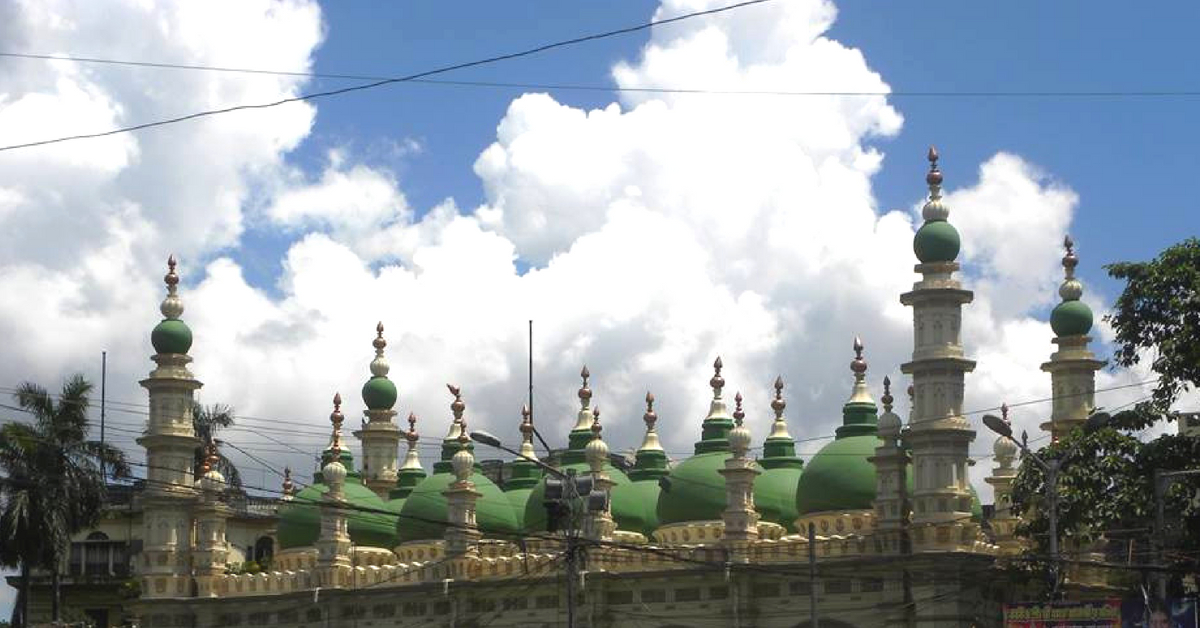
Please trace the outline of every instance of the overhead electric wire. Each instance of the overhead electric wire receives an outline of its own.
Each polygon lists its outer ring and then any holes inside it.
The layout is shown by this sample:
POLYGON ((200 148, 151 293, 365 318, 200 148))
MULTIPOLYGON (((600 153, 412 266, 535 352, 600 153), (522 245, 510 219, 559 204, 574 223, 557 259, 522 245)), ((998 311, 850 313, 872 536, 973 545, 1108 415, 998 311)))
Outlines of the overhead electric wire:
POLYGON ((97 138, 162 126, 237 111, 273 108, 281 105, 330 97, 371 89, 391 84, 407 82, 452 71, 481 66, 532 55, 555 49, 645 30, 702 16, 716 14, 773 0, 745 0, 734 4, 652 21, 628 27, 563 40, 519 51, 466 62, 448 65, 403 76, 388 78, 342 88, 309 93, 270 102, 238 105, 202 111, 175 117, 120 128, 102 132, 79 134, 4 146, 0 146, 0 152, 46 145, 75 140, 97 138))

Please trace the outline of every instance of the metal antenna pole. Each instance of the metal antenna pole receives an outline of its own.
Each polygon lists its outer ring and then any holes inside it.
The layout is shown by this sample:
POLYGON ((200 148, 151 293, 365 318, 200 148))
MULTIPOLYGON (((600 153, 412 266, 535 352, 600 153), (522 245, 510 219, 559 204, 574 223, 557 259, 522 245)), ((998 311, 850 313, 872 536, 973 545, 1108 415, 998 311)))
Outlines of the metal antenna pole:
POLYGON ((810 585, 810 624, 812 628, 818 628, 819 622, 817 607, 817 599, 818 589, 816 559, 815 540, 815 524, 809 521, 807 530, 808 536, 808 550, 810 585))
MULTIPOLYGON (((528 394, 528 405, 530 412, 530 423, 534 426, 534 406, 533 383, 533 321, 531 318, 528 322, 528 394)), ((552 451, 544 438, 535 426, 533 432, 546 451, 548 458, 552 451)))
MULTIPOLYGON (((106 351, 102 351, 102 365, 101 388, 100 419, 100 442, 103 447, 105 440, 106 399, 106 351)), ((101 476, 107 484, 107 477, 104 460, 102 457, 100 462, 101 476)))

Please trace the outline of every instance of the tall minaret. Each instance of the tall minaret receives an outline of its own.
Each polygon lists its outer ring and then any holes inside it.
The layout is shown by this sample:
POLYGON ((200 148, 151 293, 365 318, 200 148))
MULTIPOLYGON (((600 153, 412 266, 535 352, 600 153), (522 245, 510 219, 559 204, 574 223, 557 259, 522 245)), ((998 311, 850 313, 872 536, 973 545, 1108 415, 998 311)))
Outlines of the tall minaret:
POLYGON ((731 453, 718 473, 724 477, 726 490, 726 507, 722 513, 723 527, 723 543, 729 549, 731 562, 748 562, 747 543, 758 539, 758 529, 759 515, 754 506, 754 481, 761 472, 753 459, 747 455, 751 442, 751 434, 743 423, 742 396, 739 392, 735 396, 734 427, 726 434, 731 453))
POLYGON ((384 355, 387 343, 383 336, 384 327, 380 321, 376 326, 377 336, 372 343, 376 354, 370 365, 371 377, 362 387, 362 398, 367 407, 364 413, 368 420, 354 435, 361 440, 363 448, 363 480, 368 487, 383 499, 388 499, 389 492, 397 483, 398 447, 402 435, 400 429, 392 420, 396 412, 392 409, 397 399, 396 385, 387 377, 390 367, 384 355))
POLYGON ((604 470, 608 460, 609 449, 601 435, 600 410, 597 406, 593 411, 592 439, 585 447, 585 455, 593 480, 593 490, 604 493, 608 496, 602 508, 593 510, 589 508, 584 521, 584 532, 587 538, 593 540, 609 540, 616 527, 611 511, 611 491, 615 484, 604 470))
POLYGON ((341 429, 344 417, 340 409, 342 400, 339 393, 333 397, 334 409, 329 418, 333 427, 331 444, 329 448, 329 460, 322 469, 322 477, 329 489, 322 497, 320 506, 321 524, 320 532, 316 545, 318 552, 318 567, 322 574, 322 586, 334 587, 346 584, 346 573, 351 566, 351 540, 348 530, 347 512, 349 504, 345 496, 344 485, 349 471, 341 462, 341 429))
MULTIPOLYGON (((475 490, 475 485, 471 480, 474 470, 475 461, 469 439, 465 420, 461 420, 461 413, 456 411, 456 422, 459 432, 457 439, 459 447, 450 460, 455 480, 443 494, 447 499, 448 522, 445 532, 445 548, 448 557, 478 558, 478 542, 481 536, 476 520, 476 503, 481 494, 475 490)), ((457 388, 453 388, 456 399, 455 403, 462 403, 457 388)))
POLYGON ((192 358, 187 354, 192 344, 192 332, 180 318, 185 307, 177 294, 178 278, 175 257, 168 258, 168 272, 164 278, 168 293, 160 308, 164 318, 152 331, 151 342, 156 352, 152 359, 157 366, 140 384, 148 391, 150 412, 145 434, 136 441, 146 450, 147 466, 146 489, 143 498, 143 546, 138 571, 142 576, 142 597, 181 597, 190 595, 191 507, 198 497, 194 487, 193 457, 199 442, 194 432, 192 411, 194 391, 202 386, 187 368, 192 358))
POLYGON ((1065 277, 1058 291, 1062 300, 1051 312, 1051 326, 1056 335, 1052 342, 1058 345, 1058 350, 1052 354, 1050 361, 1042 364, 1041 369, 1051 374, 1053 402, 1050 421, 1042 424, 1041 428, 1049 432, 1055 441, 1067 435, 1076 427, 1083 425, 1094 407, 1094 373, 1106 364, 1096 359, 1087 346, 1091 338, 1087 336, 1093 322, 1093 316, 1089 307, 1080 300, 1083 290, 1082 284, 1075 276, 1075 269, 1078 264, 1072 239, 1067 235, 1064 240, 1066 253, 1062 260, 1065 277))
POLYGON ((915 408, 908 433, 915 469, 913 504, 913 538, 915 551, 967 549, 974 543, 978 528, 971 520, 971 499, 967 472, 969 443, 975 439, 975 431, 963 414, 964 376, 975 368, 975 362, 965 358, 961 340, 962 306, 973 301, 973 293, 964 289, 953 275, 960 267, 955 261, 960 247, 959 234, 947 220, 949 210, 942 202, 941 188, 942 180, 936 149, 930 148, 928 156, 931 166, 926 178, 931 195, 922 212, 925 221, 915 235, 914 250, 920 262, 914 270, 923 275, 910 292, 901 295, 901 303, 913 307, 915 340, 912 361, 902 365, 902 371, 911 376, 915 392, 915 408))
MULTIPOLYGON (((984 480, 994 487, 994 511, 990 523, 996 543, 1004 554, 1017 554, 1022 548, 1022 543, 1014 536, 1014 530, 1018 520, 1011 512, 1011 500, 1012 486, 1018 472, 1013 463, 1017 453, 1018 447, 1011 439, 1003 436, 997 436, 993 445, 994 459, 996 463, 991 475, 984 480)), ((1001 414, 1004 421, 1009 424, 1007 403, 1001 406, 1001 414)))
POLYGON ((223 495, 227 487, 226 480, 216 467, 219 459, 215 444, 209 444, 201 471, 201 476, 194 484, 202 496, 195 508, 196 528, 196 542, 193 554, 193 566, 197 597, 217 597, 220 593, 216 584, 226 567, 229 549, 226 533, 227 520, 232 510, 224 503, 223 495))
POLYGON ((908 455, 901 440, 902 420, 893 410, 893 397, 890 390, 890 377, 883 378, 884 392, 881 400, 885 411, 878 419, 877 435, 881 440, 870 460, 875 465, 877 487, 874 503, 877 532, 887 553, 898 553, 903 549, 901 536, 908 517, 908 504, 902 491, 907 490, 907 475, 908 455))

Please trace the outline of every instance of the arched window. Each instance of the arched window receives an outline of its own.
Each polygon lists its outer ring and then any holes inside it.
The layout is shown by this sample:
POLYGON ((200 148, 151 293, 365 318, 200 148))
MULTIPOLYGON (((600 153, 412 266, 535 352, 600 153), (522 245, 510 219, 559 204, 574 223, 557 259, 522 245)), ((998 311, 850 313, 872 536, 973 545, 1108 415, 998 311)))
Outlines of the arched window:
POLYGON ((106 541, 110 538, 104 533, 100 531, 94 531, 89 534, 86 538, 87 541, 106 541))
POLYGON ((253 550, 253 560, 260 564, 269 563, 273 556, 274 544, 274 540, 268 536, 263 536, 256 541, 253 550))

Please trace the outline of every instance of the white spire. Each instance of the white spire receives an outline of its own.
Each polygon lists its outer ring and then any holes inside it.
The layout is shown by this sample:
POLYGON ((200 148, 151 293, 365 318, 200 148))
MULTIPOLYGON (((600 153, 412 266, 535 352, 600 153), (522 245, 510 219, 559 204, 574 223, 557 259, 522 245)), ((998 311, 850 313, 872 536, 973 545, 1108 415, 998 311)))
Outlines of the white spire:
POLYGON ((168 294, 160 306, 160 310, 165 319, 178 319, 182 314, 184 310, 183 304, 177 293, 177 286, 179 282, 179 278, 176 272, 176 258, 171 254, 168 259, 168 272, 164 277, 164 281, 167 286, 168 294))
POLYGON ((593 415, 590 406, 590 401, 592 396, 592 392, 589 386, 590 371, 586 365, 581 370, 582 385, 577 394, 580 401, 580 409, 577 415, 577 421, 572 431, 590 430, 593 421, 593 415))
POLYGON ((377 337, 372 343, 376 351, 375 357, 370 364, 370 370, 373 376, 380 377, 386 377, 390 371, 390 367, 384 355, 384 350, 387 345, 387 343, 383 336, 384 327, 382 322, 378 322, 376 327, 377 331, 377 337))
POLYGON ((771 403, 771 407, 774 412, 775 416, 768 439, 784 438, 788 440, 792 438, 789 432, 784 413, 786 406, 786 402, 782 396, 784 385, 781 375, 774 381, 775 397, 771 403))
POLYGON ((722 359, 718 356, 715 360, 713 366, 714 370, 714 374, 710 381, 710 386, 713 390, 713 397, 710 403, 710 410, 708 415, 705 420, 731 418, 728 413, 727 407, 722 397, 722 392, 725 385, 725 381, 721 374, 723 366, 722 359))
POLYGON ((663 451, 656 429, 657 414, 653 411, 653 406, 655 399, 651 392, 647 392, 645 399, 646 403, 646 411, 642 417, 646 426, 645 436, 638 451, 663 451))
POLYGON ((534 428, 532 422, 531 412, 527 405, 523 404, 521 412, 522 416, 522 421, 519 429, 522 435, 522 443, 519 450, 520 455, 527 459, 537 459, 533 444, 533 438, 534 428))
POLYGON ((410 412, 408 419, 409 429, 404 435, 407 445, 407 452, 406 457, 401 469, 412 469, 423 470, 421 465, 417 448, 419 437, 415 429, 415 425, 417 418, 415 414, 410 412))
POLYGON ((848 399, 847 403, 875 403, 871 397, 865 381, 865 375, 867 368, 867 363, 863 357, 863 352, 864 346, 860 338, 856 336, 853 347, 856 354, 855 358, 851 363, 851 369, 854 374, 855 380, 850 398, 848 399))

